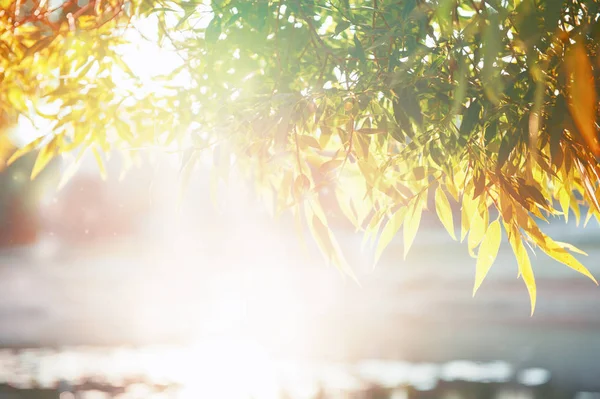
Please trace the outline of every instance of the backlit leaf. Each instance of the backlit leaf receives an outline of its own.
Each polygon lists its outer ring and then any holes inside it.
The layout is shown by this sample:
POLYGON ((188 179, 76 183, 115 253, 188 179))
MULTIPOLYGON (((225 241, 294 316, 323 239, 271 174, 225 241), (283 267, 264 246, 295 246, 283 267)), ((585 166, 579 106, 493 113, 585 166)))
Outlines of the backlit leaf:
POLYGON ((519 234, 517 229, 512 229, 509 235, 509 242, 512 248, 518 263, 519 273, 522 277, 526 285, 529 294, 531 307, 531 315, 533 315, 536 304, 536 284, 530 260, 525 247, 519 234))
POLYGON ((475 295, 489 271, 497 256, 501 240, 501 229, 500 222, 497 220, 490 224, 479 249, 476 266, 475 285, 474 283, 473 295, 475 295))
POLYGON ((393 215, 388 221, 384 227, 380 236, 378 242, 375 253, 375 260, 374 264, 377 264, 384 250, 385 250, 399 230, 403 223, 407 212, 407 208, 403 207, 396 211, 393 215))
POLYGON ((422 193, 415 201, 412 206, 410 206, 406 216, 405 221, 403 227, 404 249, 404 259, 405 259, 413 243, 417 233, 419 227, 423 209, 424 203, 423 198, 427 198, 422 193))
POLYGON ((596 126, 597 99, 593 74, 592 66, 583 43, 577 42, 569 48, 565 58, 565 64, 568 71, 571 74, 568 87, 570 99, 569 104, 569 109, 579 131, 589 148, 596 156, 600 156, 600 143, 598 139, 598 132, 596 126))
POLYGON ((32 170, 30 178, 34 180, 39 174, 48 164, 56 154, 57 145, 58 143, 58 137, 54 137, 46 146, 42 147, 37 157, 32 170))
POLYGON ((452 211, 447 197, 441 187, 437 187, 435 194, 435 200, 436 212, 438 217, 445 228, 453 239, 456 240, 456 236, 454 231, 454 227, 452 211))
POLYGON ((107 176, 106 168, 104 162, 104 161, 101 155, 98 151, 97 148, 93 148, 92 150, 97 164, 98 166, 101 177, 104 180, 106 180, 107 176))

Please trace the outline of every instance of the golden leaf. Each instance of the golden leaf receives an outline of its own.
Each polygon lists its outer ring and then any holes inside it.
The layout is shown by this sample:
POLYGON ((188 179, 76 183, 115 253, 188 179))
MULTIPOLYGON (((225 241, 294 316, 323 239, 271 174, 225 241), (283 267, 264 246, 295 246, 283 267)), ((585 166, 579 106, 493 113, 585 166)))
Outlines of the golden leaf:
POLYGON ((597 285, 599 285, 597 281, 588 269, 579 262, 576 258, 555 242, 547 236, 546 238, 546 245, 540 245, 540 248, 549 256, 591 279, 597 285))
POLYGON ((541 249, 541 250, 554 259, 591 279, 597 285, 599 285, 597 281, 588 269, 584 266, 572 255, 558 243, 553 240, 542 232, 531 219, 525 229, 525 230, 541 249))
POLYGON ((56 136, 46 145, 42 147, 42 148, 38 154, 31 173, 30 179, 34 180, 39 174, 47 165, 50 161, 55 155, 58 141, 58 137, 56 136))
POLYGON ((470 229, 468 239, 468 249, 470 254, 474 257, 473 251, 481 242, 486 233, 488 226, 489 221, 488 216, 487 208, 485 208, 483 216, 479 211, 475 211, 472 215, 470 219, 470 229))
POLYGON ((106 169, 103 158, 102 157, 98 151, 97 148, 94 147, 92 150, 97 164, 99 169, 100 173, 102 179, 105 180, 107 179, 107 174, 106 169))
POLYGON ((527 288, 529 294, 531 306, 531 316, 534 312, 536 303, 536 294, 537 292, 535 280, 530 260, 525 247, 519 234, 517 229, 512 229, 508 238, 518 263, 519 273, 522 276, 527 288))
POLYGON ((35 149, 42 141, 45 137, 41 136, 13 153, 10 158, 6 161, 6 165, 9 166, 22 156, 25 155, 35 149))
MULTIPOLYGON (((353 280, 358 281, 354 273, 343 256, 336 240, 328 226, 326 220, 321 220, 316 213, 313 213, 312 218, 308 219, 310 228, 313 236, 325 257, 341 270, 350 276, 353 280)), ((311 210, 314 211, 311 207, 307 207, 307 211, 311 210)), ((307 219, 309 212, 307 212, 307 219)))
POLYGON ((402 225, 404 221, 407 212, 407 208, 403 207, 394 213, 394 215, 390 218, 386 224, 383 229, 376 248, 375 256, 375 260, 374 264, 377 264, 383 252, 397 233, 402 225))
POLYGON ((479 249, 476 266, 476 271, 475 282, 473 291, 473 295, 475 295, 489 271, 496 257, 500 246, 501 238, 501 229, 499 221, 495 220, 489 226, 479 249))
POLYGON ((465 188, 462 198, 461 217, 461 242, 463 241, 467 234, 471 226, 471 219, 476 210, 477 204, 472 198, 473 191, 473 187, 474 186, 470 185, 465 188))
POLYGON ((435 200, 436 212, 441 222, 452 238, 456 241, 456 237, 454 229, 453 217, 451 208, 447 197, 441 187, 437 187, 435 194, 435 200))
POLYGON ((427 196, 422 194, 417 197, 414 203, 411 207, 409 214, 403 226, 404 246, 404 259, 405 259, 413 243, 420 224, 421 217, 424 204, 425 201, 423 199, 427 196))
POLYGON ((587 253, 571 244, 563 242, 555 241, 556 245, 557 244, 563 248, 570 251, 586 256, 588 256, 588 254, 587 253))
POLYGON ((583 43, 577 42, 570 47, 565 56, 565 65, 568 72, 571 75, 569 80, 568 89, 570 100, 568 104, 571 114, 580 133, 588 147, 596 156, 600 156, 600 144, 596 127, 596 111, 597 101, 592 66, 583 43))

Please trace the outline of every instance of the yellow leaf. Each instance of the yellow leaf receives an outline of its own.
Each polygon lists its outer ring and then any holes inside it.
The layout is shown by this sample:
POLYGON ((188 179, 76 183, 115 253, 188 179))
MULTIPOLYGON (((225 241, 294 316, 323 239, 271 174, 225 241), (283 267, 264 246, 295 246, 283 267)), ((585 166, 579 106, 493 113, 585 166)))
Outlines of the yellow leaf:
POLYGON ((571 244, 563 242, 555 241, 556 244, 567 250, 586 256, 588 256, 588 254, 587 253, 571 244))
POLYGON ((591 279, 597 285, 599 285, 597 281, 588 269, 584 266, 574 257, 550 238, 546 236, 546 245, 540 245, 540 248, 549 256, 584 275, 591 279))
MULTIPOLYGON (((316 213, 313 213, 311 219, 309 219, 309 227, 313 236, 322 252, 326 258, 342 271, 349 275, 353 280, 358 281, 353 271, 348 264, 341 251, 337 242, 330 229, 326 224, 326 221, 322 221, 317 215, 316 213)), ((312 208, 308 207, 307 211, 312 208)), ((307 212, 307 219, 309 212, 307 212)))
POLYGON ((518 263, 519 273, 522 276, 527 288, 529 294, 531 306, 531 315, 533 315, 536 303, 536 284, 530 260, 525 247, 522 242, 522 240, 516 229, 512 229, 509 235, 509 242, 512 248, 518 263))
POLYGON ((499 221, 495 220, 489 226, 479 249, 476 267, 476 273, 473 294, 474 295, 482 283, 496 258, 500 246, 501 238, 501 229, 499 221))
POLYGON ((392 217, 388 221, 383 229, 377 245, 375 256, 375 260, 374 264, 377 264, 383 252, 397 233, 402 225, 407 212, 407 208, 403 207, 396 211, 392 217))
MULTIPOLYGON (((58 185, 58 189, 61 190, 71 179, 76 173, 79 169, 81 162, 82 158, 83 157, 79 156, 70 163, 68 167, 61 172, 61 179, 58 185)), ((85 149, 83 149, 80 154, 84 153, 85 149)))
POLYGON ((415 201, 410 210, 406 220, 403 226, 404 250, 404 259, 405 259, 413 243, 420 224, 420 221, 424 204, 423 198, 426 198, 426 195, 421 194, 415 201))
POLYGON ((568 83, 569 98, 569 109, 579 132, 592 152, 596 155, 600 155, 600 142, 598 142, 598 133, 596 129, 596 91, 594 81, 594 76, 592 70, 592 64, 587 54, 583 43, 577 42, 571 46, 565 57, 565 63, 568 73, 572 76, 568 83))
POLYGON ((344 193, 338 188, 336 188, 337 205, 339 205, 340 209, 346 218, 352 223, 355 228, 359 228, 361 226, 361 222, 359 222, 358 216, 351 196, 344 195, 344 193))
POLYGON ((293 195, 297 202, 303 200, 306 194, 310 189, 310 181, 307 176, 301 173, 295 180, 293 186, 293 195))
POLYGON ((435 194, 435 200, 436 212, 441 222, 452 238, 456 241, 456 236, 454 231, 454 227, 452 211, 447 197, 441 187, 437 187, 435 194))
POLYGON ((544 252, 549 256, 591 279, 597 285, 599 285, 597 281, 588 269, 584 266, 565 249, 559 244, 543 233, 542 233, 534 222, 530 220, 526 228, 527 232, 540 248, 544 252))
POLYGON ((103 158, 102 157, 98 151, 97 148, 93 148, 92 150, 97 164, 100 172, 101 178, 106 181, 107 175, 107 174, 103 158))
POLYGON ((22 156, 25 155, 35 149, 41 142, 44 138, 44 136, 43 136, 34 140, 25 146, 14 152, 11 156, 6 162, 7 166, 9 166, 22 156))
POLYGON ((55 156, 58 137, 54 137, 47 145, 43 146, 38 154, 31 173, 30 179, 34 180, 39 174, 47 165, 54 156, 55 156))
POLYGON ((11 153, 14 149, 14 145, 7 134, 1 134, 0 137, 0 173, 6 166, 6 160, 10 157, 11 153))
POLYGON ((461 242, 463 241, 467 234, 470 228, 472 216, 476 210, 476 203, 472 199, 473 190, 472 186, 468 186, 465 190, 462 197, 461 218, 461 242))
POLYGON ((568 90, 570 99, 569 103, 569 108, 579 132, 590 149, 596 156, 600 156, 600 144, 596 127, 596 111, 597 101, 592 66, 583 43, 577 42, 570 47, 565 56, 565 63, 567 71, 571 75, 568 84, 568 90))
POLYGON ((479 211, 475 211, 472 215, 470 219, 470 229, 468 239, 468 249, 470 254, 474 257, 473 251, 481 242, 486 232, 489 223, 488 216, 487 208, 485 208, 483 217, 479 211))
MULTIPOLYGON (((192 173, 195 168, 196 164, 199 159, 199 154, 195 151, 191 150, 187 150, 184 154, 181 164, 181 167, 179 173, 179 179, 178 192, 177 207, 180 208, 183 202, 183 199, 188 187, 191 177, 192 173)), ((213 184, 214 168, 211 171, 211 179, 210 196, 212 201, 216 208, 218 208, 218 205, 216 205, 216 200, 214 197, 213 184)))

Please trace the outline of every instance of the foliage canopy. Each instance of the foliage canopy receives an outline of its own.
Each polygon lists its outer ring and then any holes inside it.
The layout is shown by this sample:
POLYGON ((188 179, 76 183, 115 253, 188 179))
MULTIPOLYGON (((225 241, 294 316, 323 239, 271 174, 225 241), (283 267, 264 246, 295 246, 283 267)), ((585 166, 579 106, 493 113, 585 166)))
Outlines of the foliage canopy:
POLYGON ((225 178, 233 166, 254 179, 260 192, 277 213, 291 209, 300 224, 306 222, 327 259, 347 270, 346 263, 330 227, 332 217, 324 198, 334 198, 337 210, 371 241, 376 241, 376 258, 402 227, 406 257, 430 197, 441 222, 454 239, 456 222, 472 256, 476 258, 475 292, 495 259, 503 234, 509 239, 534 308, 536 287, 527 248, 537 247, 553 258, 595 280, 571 252, 579 252, 573 246, 552 240, 539 229, 538 223, 556 215, 580 217, 582 208, 588 209, 584 221, 600 216, 600 182, 597 93, 600 82, 600 5, 594 0, 286 0, 16 0, 0 0, 0 125, 6 133, 19 117, 31 118, 48 133, 10 155, 9 164, 28 151, 39 150, 31 178, 60 153, 93 151, 103 171, 103 152, 120 148, 127 157, 136 157, 135 148, 157 144, 181 150, 183 179, 188 179, 200 152, 212 153, 214 180, 225 178), (128 45, 138 31, 178 64, 167 75, 153 77, 151 87, 127 62, 128 45), (451 201, 460 203, 460 223, 454 220, 451 201))

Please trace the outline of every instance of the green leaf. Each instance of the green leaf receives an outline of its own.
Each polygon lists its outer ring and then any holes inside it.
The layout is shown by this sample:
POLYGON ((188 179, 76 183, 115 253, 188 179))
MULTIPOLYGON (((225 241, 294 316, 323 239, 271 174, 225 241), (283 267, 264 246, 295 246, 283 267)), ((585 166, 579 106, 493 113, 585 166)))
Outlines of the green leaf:
POLYGON ((334 36, 336 36, 348 28, 351 24, 351 23, 345 20, 342 20, 341 22, 337 24, 334 34, 334 36))
POLYGON ((502 69, 502 65, 496 65, 500 62, 499 56, 502 46, 502 40, 501 42, 502 33, 499 27, 500 23, 498 16, 494 13, 490 13, 488 22, 484 30, 483 40, 484 52, 482 73, 482 77, 485 93, 488 99, 494 104, 498 104, 500 100, 500 95, 503 89, 499 71, 502 69))
POLYGON ((354 52, 355 56, 363 63, 366 63, 366 57, 364 49, 356 33, 354 36, 354 46, 355 44, 354 52))
POLYGON ((475 127, 480 121, 480 113, 482 108, 480 102, 476 100, 471 103, 469 107, 465 113, 461 122, 460 131, 460 136, 467 137, 471 135, 475 127))
POLYGON ((211 22, 207 26, 205 32, 205 41, 210 44, 213 44, 217 42, 221 33, 221 18, 215 15, 211 22))
POLYGON ((475 285, 474 283, 473 296, 474 296, 484 280, 497 256, 501 240, 501 228, 499 220, 496 220, 489 225, 479 249, 476 266, 475 285))
POLYGON ((435 202, 436 212, 439 219, 452 238, 456 241, 456 235, 455 235, 453 219, 452 210, 449 202, 442 188, 438 187, 435 193, 435 202))

